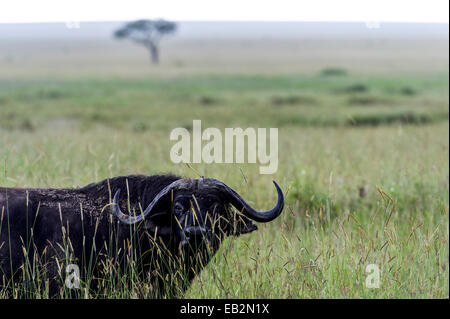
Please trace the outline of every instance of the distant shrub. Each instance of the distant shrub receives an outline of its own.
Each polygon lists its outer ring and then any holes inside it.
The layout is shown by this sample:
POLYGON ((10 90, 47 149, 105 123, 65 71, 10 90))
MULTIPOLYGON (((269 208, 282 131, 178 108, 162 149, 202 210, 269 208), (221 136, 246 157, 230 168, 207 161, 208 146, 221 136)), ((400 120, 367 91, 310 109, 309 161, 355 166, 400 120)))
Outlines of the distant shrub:
POLYGON ((38 97, 44 99, 59 99, 63 97, 64 97, 64 93, 58 90, 52 89, 43 89, 45 90, 40 90, 37 94, 38 97))
POLYGON ((401 94, 407 96, 411 96, 416 95, 417 91, 412 88, 408 87, 403 87, 405 88, 401 88, 400 91, 401 94))
POLYGON ((367 106, 381 104, 392 104, 392 101, 386 98, 379 97, 375 96, 369 96, 365 95, 367 96, 354 96, 348 99, 348 104, 351 105, 363 105, 367 106))
POLYGON ((35 128, 31 120, 27 118, 21 121, 18 126, 19 129, 25 131, 34 131, 35 128))
POLYGON ((296 95, 291 95, 289 96, 275 96, 271 98, 271 104, 275 106, 288 105, 299 105, 297 104, 310 105, 317 104, 317 102, 314 98, 296 95))
POLYGON ((369 91, 369 87, 367 85, 358 83, 347 87, 343 89, 344 92, 349 93, 363 93, 369 91))
POLYGON ((31 119, 27 117, 20 117, 15 113, 8 113, 1 117, 0 115, 0 128, 6 129, 9 130, 18 130, 22 131, 31 132, 35 130, 36 129, 35 125, 31 119))
POLYGON ((104 119, 103 115, 101 113, 95 112, 91 114, 90 114, 89 118, 93 121, 103 121, 104 119))
POLYGON ((323 76, 344 76, 348 74, 346 70, 345 69, 337 68, 326 68, 322 70, 321 69, 320 75, 323 76))
POLYGON ((194 131, 193 130, 193 125, 192 121, 194 120, 190 120, 190 121, 183 124, 180 126, 182 127, 189 131, 190 132, 194 131))
POLYGON ((371 126, 386 125, 395 123, 414 124, 422 124, 432 122, 433 118, 426 114, 418 114, 410 112, 406 113, 382 113, 374 114, 358 115, 348 120, 347 124, 354 126, 371 126))
POLYGON ((199 103, 202 105, 209 106, 218 104, 220 102, 217 98, 209 96, 202 96, 201 98, 200 96, 199 103))
POLYGON ((141 120, 138 119, 131 122, 131 129, 135 132, 144 132, 148 130, 148 124, 142 120, 141 120))
POLYGON ((306 116, 302 114, 285 114, 281 113, 276 119, 274 123, 279 127, 286 126, 299 126, 326 127, 330 127, 342 125, 342 122, 339 117, 331 116, 306 116))

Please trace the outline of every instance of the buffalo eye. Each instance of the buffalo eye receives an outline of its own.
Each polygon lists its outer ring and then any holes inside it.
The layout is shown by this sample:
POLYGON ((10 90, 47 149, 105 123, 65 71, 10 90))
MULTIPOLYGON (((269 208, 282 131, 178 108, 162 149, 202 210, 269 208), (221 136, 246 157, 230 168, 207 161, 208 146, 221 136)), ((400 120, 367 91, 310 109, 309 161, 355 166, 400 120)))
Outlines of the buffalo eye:
POLYGON ((180 215, 184 212, 184 208, 182 204, 178 203, 175 203, 174 208, 174 212, 176 215, 180 215))

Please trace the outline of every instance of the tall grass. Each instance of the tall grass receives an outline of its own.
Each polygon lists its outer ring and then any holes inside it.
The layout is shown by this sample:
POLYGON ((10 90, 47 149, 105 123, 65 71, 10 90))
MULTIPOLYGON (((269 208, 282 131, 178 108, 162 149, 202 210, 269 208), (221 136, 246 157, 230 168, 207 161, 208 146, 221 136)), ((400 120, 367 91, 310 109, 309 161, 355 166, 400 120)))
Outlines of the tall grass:
MULTIPOLYGON (((104 280, 99 282, 100 292, 71 291, 77 297, 132 298, 136 297, 279 298, 448 298, 449 294, 449 174, 448 77, 427 76, 360 78, 348 74, 344 76, 205 76, 157 81, 147 80, 45 83, 25 83, 15 88, 0 88, 0 185, 8 187, 77 187, 112 176, 169 172, 197 178, 198 174, 188 167, 170 162, 170 129, 192 125, 192 119, 202 119, 202 127, 279 127, 279 170, 274 176, 260 176, 257 164, 191 164, 200 175, 221 179, 260 209, 270 207, 276 201, 270 181, 276 179, 286 193, 287 203, 283 216, 273 222, 259 225, 259 230, 251 234, 226 239, 204 270, 195 279, 184 293, 182 277, 169 278, 164 293, 157 293, 152 281, 139 271, 138 251, 129 256, 129 269, 118 268, 113 264, 102 265, 104 280), (377 264, 381 271, 380 289, 370 289, 365 286, 367 264, 377 264), (356 95, 363 97, 377 97, 377 103, 370 105, 348 105, 349 98, 356 95), (413 125, 403 119, 408 113, 419 118, 413 125), (362 92, 347 89, 359 83, 365 86, 362 92), (19 123, 28 119, 32 125, 27 130, 19 123), (412 88, 414 95, 401 93, 404 87, 412 88)), ((38 274, 34 257, 30 256, 26 267, 28 279, 15 283, 14 294, 2 289, 0 297, 45 298, 45 274, 38 274)), ((70 260, 70 251, 62 250, 65 264, 70 260)))

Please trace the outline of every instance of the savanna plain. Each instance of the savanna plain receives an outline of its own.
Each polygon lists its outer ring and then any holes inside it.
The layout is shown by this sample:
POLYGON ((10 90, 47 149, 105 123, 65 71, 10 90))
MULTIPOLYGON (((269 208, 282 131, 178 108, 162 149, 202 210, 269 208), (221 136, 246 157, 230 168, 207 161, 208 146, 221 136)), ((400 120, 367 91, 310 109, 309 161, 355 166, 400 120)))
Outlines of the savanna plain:
MULTIPOLYGON (((222 180, 261 210, 271 207, 277 198, 270 180, 277 180, 286 194, 286 207, 281 217, 271 223, 259 225, 259 230, 251 234, 226 240, 213 259, 181 297, 190 298, 449 298, 449 109, 448 80, 448 39, 409 39, 385 40, 357 39, 337 41, 332 39, 310 40, 293 39, 273 40, 179 40, 175 38, 162 44, 162 62, 157 66, 150 65, 145 50, 131 44, 88 40, 10 40, 0 44, 0 186, 5 187, 78 187, 110 177, 131 174, 173 173, 190 177, 206 176, 222 180), (202 127, 279 128, 279 161, 277 174, 260 176, 258 164, 175 164, 171 162, 169 133, 176 127, 191 129, 194 118, 202 120, 202 127), (379 288, 371 288, 366 285, 370 263, 380 269, 379 288)), ((131 280, 101 297, 119 298, 146 297, 150 295, 143 281, 131 280)), ((26 297, 37 298, 41 293, 28 290, 26 297)), ((86 292, 82 297, 97 297, 86 292)), ((0 291, 0 297, 6 297, 7 292, 0 291)))

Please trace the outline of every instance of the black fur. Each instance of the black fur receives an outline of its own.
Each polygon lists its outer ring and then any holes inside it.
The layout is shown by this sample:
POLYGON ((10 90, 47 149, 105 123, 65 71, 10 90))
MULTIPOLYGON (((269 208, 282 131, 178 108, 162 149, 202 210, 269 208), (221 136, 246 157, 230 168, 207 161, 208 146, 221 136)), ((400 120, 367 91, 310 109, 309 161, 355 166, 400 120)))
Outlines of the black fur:
MULTIPOLYGON (((143 234, 150 236, 158 235, 158 239, 176 255, 179 244, 173 230, 171 199, 161 201, 144 222, 132 231, 130 225, 122 224, 112 217, 109 207, 117 188, 122 190, 119 203, 123 212, 140 212, 140 206, 143 210, 162 189, 181 177, 170 175, 161 175, 147 176, 135 175, 112 178, 77 189, 34 189, 0 188, 0 284, 19 278, 26 259, 24 255, 24 246, 30 261, 34 255, 38 256, 50 279, 50 294, 55 295, 60 291, 62 282, 55 279, 61 276, 55 259, 62 261, 66 260, 65 252, 59 247, 70 240, 71 258, 76 264, 87 265, 91 251, 95 251, 93 269, 95 273, 102 254, 106 254, 106 250, 123 253, 112 257, 119 263, 127 263, 123 255, 127 248, 127 241, 139 241, 139 250, 142 255, 143 274, 154 270, 149 260, 155 257, 152 244, 143 234)), ((215 202, 220 201, 222 214, 229 211, 229 206, 219 194, 210 194, 215 196, 215 202)), ((257 228, 248 219, 240 233, 253 231, 257 228)), ((196 194, 208 201, 209 194, 196 194)), ((88 270, 82 268, 83 274, 88 270)), ((188 276, 193 277, 195 272, 188 276)))

